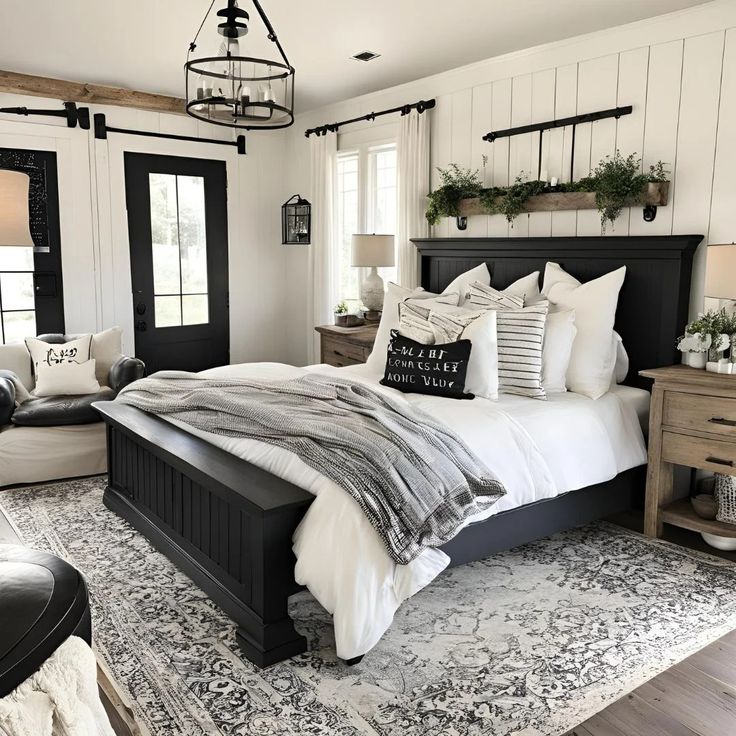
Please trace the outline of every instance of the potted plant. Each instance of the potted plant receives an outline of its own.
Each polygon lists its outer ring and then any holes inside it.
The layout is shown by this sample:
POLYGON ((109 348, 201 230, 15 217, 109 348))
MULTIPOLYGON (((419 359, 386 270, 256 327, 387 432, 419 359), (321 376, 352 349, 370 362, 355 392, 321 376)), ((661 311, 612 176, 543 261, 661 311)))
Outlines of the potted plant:
POLYGON ((688 324, 684 335, 678 340, 678 349, 684 353, 684 362, 692 367, 705 368, 707 362, 715 362, 722 358, 725 351, 731 349, 731 362, 736 362, 736 356, 731 348, 733 338, 736 334, 736 315, 729 314, 724 308, 717 311, 711 310, 699 314, 697 319, 688 324))
POLYGON ((363 320, 358 315, 349 313, 348 306, 344 300, 337 304, 334 310, 335 320, 335 325, 343 327, 355 327, 363 324, 363 320))

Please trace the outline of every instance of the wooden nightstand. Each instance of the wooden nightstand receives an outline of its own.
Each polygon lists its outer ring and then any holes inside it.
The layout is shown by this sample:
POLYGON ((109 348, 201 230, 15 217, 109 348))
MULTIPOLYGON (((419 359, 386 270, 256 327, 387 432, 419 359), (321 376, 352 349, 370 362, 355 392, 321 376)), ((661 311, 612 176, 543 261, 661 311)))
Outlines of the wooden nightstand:
POLYGON ((370 354, 376 337, 378 324, 349 328, 340 327, 332 325, 315 327, 316 331, 321 334, 321 362, 334 366, 342 367, 364 363, 370 354))
POLYGON ((736 476, 736 376, 721 375, 680 365, 643 371, 639 375, 654 379, 650 412, 648 463, 645 510, 645 533, 650 536, 661 536, 663 522, 698 532, 707 532, 721 536, 736 537, 736 526, 712 520, 705 520, 695 514, 688 499, 673 502, 673 465, 681 465, 736 476))

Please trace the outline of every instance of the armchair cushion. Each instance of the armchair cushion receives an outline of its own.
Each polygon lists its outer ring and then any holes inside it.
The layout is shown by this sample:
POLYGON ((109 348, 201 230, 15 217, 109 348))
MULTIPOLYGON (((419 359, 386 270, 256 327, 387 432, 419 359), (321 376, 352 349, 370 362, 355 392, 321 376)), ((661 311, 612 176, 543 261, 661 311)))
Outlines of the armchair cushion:
POLYGON ((14 383, 8 378, 0 376, 0 427, 10 423, 10 419, 15 409, 15 390, 14 383))
POLYGON ((39 398, 31 398, 15 409, 11 419, 12 423, 19 426, 62 426, 89 424, 101 421, 100 417, 92 405, 96 401, 112 401, 117 393, 110 388, 103 388, 96 393, 82 396, 66 396, 39 398))
POLYGON ((116 394, 126 386, 135 381, 144 377, 145 373, 145 365, 140 359, 122 356, 118 359, 110 369, 107 384, 116 394))
POLYGON ((30 354, 24 342, 19 342, 0 345, 0 370, 4 370, 11 371, 17 375, 27 390, 29 391, 33 389, 34 385, 32 374, 32 367, 30 354))

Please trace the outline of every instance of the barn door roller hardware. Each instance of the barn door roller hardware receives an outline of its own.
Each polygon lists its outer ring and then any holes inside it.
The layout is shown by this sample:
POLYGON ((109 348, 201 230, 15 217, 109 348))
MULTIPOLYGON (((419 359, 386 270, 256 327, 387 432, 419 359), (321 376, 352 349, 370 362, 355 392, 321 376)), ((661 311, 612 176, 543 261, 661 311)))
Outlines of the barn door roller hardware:
POLYGON ((611 118, 617 119, 632 113, 633 107, 629 105, 569 117, 550 121, 494 131, 490 132, 483 136, 484 141, 493 142, 499 138, 539 132, 538 163, 538 178, 541 177, 543 131, 568 126, 572 126, 572 138, 570 172, 570 181, 573 181, 576 125, 611 118))
POLYGON ((114 127, 107 126, 105 114, 97 113, 93 115, 94 121, 94 134, 96 139, 106 139, 108 133, 116 133, 166 139, 231 146, 235 146, 239 154, 243 155, 246 154, 246 140, 244 135, 238 135, 235 141, 228 141, 224 140, 200 138, 192 136, 181 135, 114 127))
POLYGON ((74 102, 63 102, 63 109, 31 109, 24 107, 12 107, 0 108, 0 113, 20 115, 24 116, 33 115, 52 117, 62 117, 66 119, 67 123, 67 127, 72 128, 79 127, 85 130, 90 130, 90 122, 89 109, 86 107, 78 108, 74 102))

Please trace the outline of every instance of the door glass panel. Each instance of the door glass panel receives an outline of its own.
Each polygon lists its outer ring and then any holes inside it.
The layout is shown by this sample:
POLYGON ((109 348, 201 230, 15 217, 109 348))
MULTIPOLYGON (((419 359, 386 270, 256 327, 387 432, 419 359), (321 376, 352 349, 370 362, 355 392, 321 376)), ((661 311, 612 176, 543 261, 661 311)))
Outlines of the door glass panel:
POLYGON ((183 325, 207 324, 209 320, 208 299, 207 295, 184 295, 182 298, 182 307, 183 325))
POLYGON ((180 294, 179 234, 178 229, 176 181, 176 175, 152 173, 150 177, 151 223, 154 287, 154 294, 180 294))
POLYGON ((7 312, 3 312, 3 330, 6 343, 17 342, 21 342, 27 337, 36 335, 35 311, 30 311, 7 312))
POLYGON ((206 294, 208 290, 207 281, 204 182, 203 177, 178 176, 180 237, 182 280, 182 293, 187 294, 206 294))
POLYGON ((156 328, 209 323, 206 228, 204 186, 204 178, 200 176, 186 176, 169 174, 151 173, 149 176, 154 290, 155 300, 155 324, 156 328))
POLYGON ((34 268, 33 251, 32 247, 18 247, 2 246, 0 250, 0 344, 22 340, 26 337, 36 335, 33 272, 34 268))
POLYGON ((155 296, 155 324, 156 328, 167 327, 181 326, 181 298, 179 294, 175 296, 155 296))
POLYGON ((34 310, 34 303, 33 274, 29 273, 0 273, 0 293, 2 293, 3 310, 34 310))

